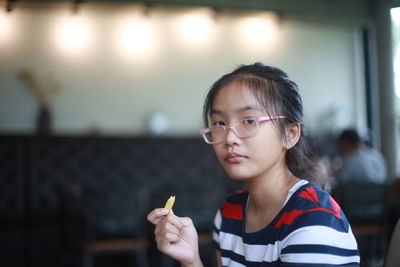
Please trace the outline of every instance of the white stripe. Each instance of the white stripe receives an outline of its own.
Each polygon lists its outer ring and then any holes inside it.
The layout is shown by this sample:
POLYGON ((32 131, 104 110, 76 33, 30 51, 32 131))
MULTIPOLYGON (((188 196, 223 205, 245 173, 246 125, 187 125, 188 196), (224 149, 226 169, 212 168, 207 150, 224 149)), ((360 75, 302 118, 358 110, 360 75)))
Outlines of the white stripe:
POLYGON ((212 234, 213 240, 217 243, 219 243, 220 242, 219 237, 219 235, 215 232, 213 230, 212 234))
POLYGON ((359 262, 361 257, 357 256, 339 256, 327 254, 309 253, 294 253, 292 254, 285 254, 281 256, 281 260, 284 262, 299 263, 307 263, 330 264, 343 264, 355 262, 359 262))
POLYGON ((278 259, 279 258, 279 254, 278 247, 271 244, 267 245, 253 245, 245 244, 246 260, 251 261, 258 262, 265 261, 270 262, 278 259))
POLYGON ((257 262, 266 261, 268 262, 275 261, 279 258, 280 246, 280 241, 276 241, 275 244, 264 245, 252 244, 247 244, 243 243, 242 237, 228 233, 220 232, 220 237, 222 241, 220 244, 220 248, 224 250, 228 250, 242 256, 246 255, 245 257, 247 261, 257 262))
MULTIPOLYGON (((218 210, 215 216, 214 221, 214 225, 216 229, 220 230, 221 228, 222 218, 220 210, 218 210)), ((214 231, 213 232, 213 239, 216 243, 220 243, 220 239, 218 234, 214 231)))
POLYGON ((221 229, 221 225, 222 221, 221 211, 219 210, 218 210, 215 216, 214 221, 214 225, 217 229, 221 229))
POLYGON ((253 245, 245 244, 246 256, 246 260, 251 261, 259 262, 263 261, 270 262, 278 260, 280 252, 279 247, 279 243, 281 242, 276 240, 275 245, 270 244, 268 245, 253 245))
POLYGON ((220 244, 220 248, 224 250, 229 250, 235 252, 235 253, 240 255, 244 255, 244 248, 243 241, 242 237, 235 235, 230 233, 220 232, 220 238, 221 242, 220 244))
POLYGON ((332 228, 324 226, 307 226, 296 230, 289 234, 286 238, 282 240, 282 248, 286 247, 290 245, 309 244, 324 245, 328 245, 340 248, 353 250, 357 250, 357 243, 350 229, 348 233, 339 232, 332 228), (295 238, 292 237, 295 236, 295 238))
POLYGON ((246 267, 246 266, 239 263, 230 259, 231 258, 222 257, 222 262, 223 266, 236 267, 246 267))

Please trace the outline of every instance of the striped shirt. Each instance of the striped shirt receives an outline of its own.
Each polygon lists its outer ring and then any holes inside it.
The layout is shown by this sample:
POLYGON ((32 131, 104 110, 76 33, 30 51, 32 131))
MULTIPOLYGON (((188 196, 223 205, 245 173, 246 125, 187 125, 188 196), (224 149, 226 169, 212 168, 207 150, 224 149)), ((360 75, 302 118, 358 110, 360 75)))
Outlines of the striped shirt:
POLYGON ((342 210, 329 194, 313 183, 302 180, 291 188, 283 208, 268 226, 258 231, 250 233, 245 231, 245 210, 249 195, 247 191, 238 192, 230 196, 217 213, 214 222, 213 243, 221 253, 223 266, 237 267, 250 266, 295 266, 299 267, 318 266, 359 266, 360 259, 356 241, 353 235, 349 224, 342 210))

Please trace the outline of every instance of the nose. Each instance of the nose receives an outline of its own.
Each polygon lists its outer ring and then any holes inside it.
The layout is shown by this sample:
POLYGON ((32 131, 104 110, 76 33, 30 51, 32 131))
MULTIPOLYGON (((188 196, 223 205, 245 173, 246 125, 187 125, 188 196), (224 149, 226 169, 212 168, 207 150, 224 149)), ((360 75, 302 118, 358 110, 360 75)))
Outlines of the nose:
POLYGON ((240 142, 240 138, 237 135, 233 127, 231 126, 226 128, 225 143, 226 145, 231 146, 239 143, 240 142))

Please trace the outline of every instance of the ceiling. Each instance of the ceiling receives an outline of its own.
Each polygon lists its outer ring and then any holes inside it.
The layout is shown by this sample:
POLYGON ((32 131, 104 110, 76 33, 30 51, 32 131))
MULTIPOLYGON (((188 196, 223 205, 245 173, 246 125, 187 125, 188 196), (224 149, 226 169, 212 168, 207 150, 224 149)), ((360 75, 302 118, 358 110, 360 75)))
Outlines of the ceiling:
MULTIPOLYGON (((344 18, 351 18, 364 20, 369 18, 369 3, 375 1, 382 1, 380 0, 245 0, 159 0, 50 0, 0 0, 0 3, 5 4, 10 3, 16 6, 20 5, 44 3, 52 4, 62 2, 68 2, 82 4, 98 3, 115 4, 120 4, 139 3, 148 5, 189 6, 206 6, 218 9, 261 10, 270 10, 286 14, 292 14, 328 16, 340 16, 344 18)), ((395 1, 400 1, 400 0, 392 0, 395 1)))

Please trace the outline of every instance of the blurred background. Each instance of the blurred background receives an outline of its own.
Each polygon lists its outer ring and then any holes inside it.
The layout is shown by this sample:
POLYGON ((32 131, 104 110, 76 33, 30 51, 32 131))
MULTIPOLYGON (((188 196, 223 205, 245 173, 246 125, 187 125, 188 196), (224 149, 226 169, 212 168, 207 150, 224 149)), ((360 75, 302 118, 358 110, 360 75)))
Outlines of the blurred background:
POLYGON ((383 266, 393 230, 400 213, 398 117, 400 113, 399 54, 400 28, 400 1, 392 0, 256 0, 250 1, 228 0, 162 0, 158 1, 108 0, 43 1, 39 0, 0 0, 0 265, 9 266, 175 266, 174 262, 158 253, 154 246, 151 226, 144 219, 149 210, 162 205, 171 194, 177 196, 175 214, 193 217, 200 234, 202 256, 207 266, 214 266, 214 253, 210 242, 213 216, 228 193, 242 186, 229 180, 215 161, 211 148, 204 144, 198 132, 203 127, 201 114, 203 101, 211 84, 222 75, 242 64, 261 62, 283 68, 298 85, 303 98, 306 130, 312 139, 320 161, 326 168, 329 179, 326 189, 335 195, 347 213, 359 243, 363 266, 383 266), (361 199, 361 204, 377 211, 367 217, 352 218, 352 211, 360 209, 345 202, 345 190, 338 192, 333 190, 337 184, 332 165, 340 154, 336 144, 337 136, 347 127, 357 130, 364 145, 380 152, 386 161, 387 173, 385 182, 381 185, 374 183, 363 191, 364 185, 352 184, 351 191, 370 198, 368 203, 361 199))

